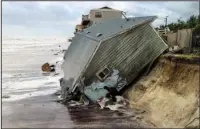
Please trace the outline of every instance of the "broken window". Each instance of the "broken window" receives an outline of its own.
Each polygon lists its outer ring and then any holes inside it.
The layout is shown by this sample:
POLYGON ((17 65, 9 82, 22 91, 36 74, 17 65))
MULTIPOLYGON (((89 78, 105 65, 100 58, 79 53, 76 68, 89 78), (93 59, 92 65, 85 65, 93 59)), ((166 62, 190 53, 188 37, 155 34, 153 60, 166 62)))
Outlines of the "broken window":
POLYGON ((108 74, 111 72, 106 68, 103 70, 103 73, 107 75, 108 74))
POLYGON ((95 12, 95 18, 102 18, 102 12, 95 12))
POLYGON ((99 75, 99 77, 104 78, 106 75, 102 72, 100 72, 99 75))
POLYGON ((104 68, 97 72, 96 77, 97 75, 98 79, 102 81, 108 77, 111 72, 107 67, 104 67, 104 68))

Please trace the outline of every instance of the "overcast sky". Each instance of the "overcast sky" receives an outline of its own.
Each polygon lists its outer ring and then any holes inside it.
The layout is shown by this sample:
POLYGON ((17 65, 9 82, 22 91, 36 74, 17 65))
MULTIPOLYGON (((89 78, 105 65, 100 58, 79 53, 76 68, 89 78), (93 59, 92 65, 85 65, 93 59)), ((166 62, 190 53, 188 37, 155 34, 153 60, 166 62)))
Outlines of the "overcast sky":
POLYGON ((2 2, 2 27, 3 33, 2 31, 3 36, 15 36, 13 37, 22 36, 50 36, 57 37, 55 36, 66 37, 73 36, 74 29, 76 24, 80 23, 82 14, 88 14, 90 9, 95 8, 99 8, 103 6, 109 6, 109 7, 125 11, 127 11, 127 16, 146 16, 155 15, 159 18, 152 24, 155 26, 162 24, 164 24, 164 17, 168 15, 168 23, 175 21, 181 17, 183 21, 192 15, 198 15, 199 9, 199 5, 198 1, 170 2, 138 2, 134 1, 114 2, 106 2, 102 1, 100 2, 96 1, 92 2, 84 2, 78 1, 74 2, 70 1, 60 2, 33 1, 31 2, 2 2))

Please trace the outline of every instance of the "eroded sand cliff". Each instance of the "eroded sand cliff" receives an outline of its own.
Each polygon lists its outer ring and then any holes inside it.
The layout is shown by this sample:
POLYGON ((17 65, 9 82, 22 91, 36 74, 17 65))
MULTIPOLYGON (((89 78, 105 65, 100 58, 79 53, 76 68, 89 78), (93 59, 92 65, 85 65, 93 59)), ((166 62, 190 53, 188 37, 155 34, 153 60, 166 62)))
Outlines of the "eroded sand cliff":
POLYGON ((128 90, 125 93, 130 101, 132 108, 141 109, 146 111, 144 118, 155 125, 155 127, 199 127, 199 79, 199 75, 200 67, 197 61, 192 63, 184 60, 178 60, 175 58, 171 59, 165 58, 160 58, 154 67, 148 75, 141 77, 137 83, 135 84, 128 90))

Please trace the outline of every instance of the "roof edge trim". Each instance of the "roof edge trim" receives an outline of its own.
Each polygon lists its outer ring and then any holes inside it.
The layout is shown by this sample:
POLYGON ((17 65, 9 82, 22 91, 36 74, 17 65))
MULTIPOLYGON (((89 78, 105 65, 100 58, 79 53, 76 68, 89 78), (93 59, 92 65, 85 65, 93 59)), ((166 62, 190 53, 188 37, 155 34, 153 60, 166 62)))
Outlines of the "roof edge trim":
POLYGON ((84 33, 76 33, 84 37, 86 37, 94 41, 99 42, 101 41, 91 36, 83 34, 84 33))

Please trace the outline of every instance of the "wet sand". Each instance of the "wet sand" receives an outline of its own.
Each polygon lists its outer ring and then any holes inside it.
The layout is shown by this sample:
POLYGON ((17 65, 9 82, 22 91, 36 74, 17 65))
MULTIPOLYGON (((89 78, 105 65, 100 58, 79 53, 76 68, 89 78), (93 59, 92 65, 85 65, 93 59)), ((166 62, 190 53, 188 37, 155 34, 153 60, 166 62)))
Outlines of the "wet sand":
POLYGON ((59 80, 63 75, 60 64, 56 64, 56 72, 60 74, 57 77, 53 74, 48 75, 44 75, 41 71, 41 65, 45 63, 45 62, 49 62, 54 64, 58 61, 62 61, 64 53, 55 54, 62 51, 67 48, 68 43, 50 43, 45 40, 40 43, 36 43, 32 41, 26 41, 20 40, 18 43, 15 39, 13 42, 8 41, 3 43, 4 47, 3 58, 3 65, 4 63, 3 72, 3 82, 2 89, 3 95, 11 96, 8 98, 3 98, 2 107, 2 127, 5 128, 84 128, 88 127, 93 128, 114 128, 145 127, 149 127, 148 125, 144 125, 132 116, 117 112, 108 110, 101 110, 97 105, 91 105, 83 107, 69 107, 56 102, 57 96, 51 95, 54 93, 60 88, 59 84, 59 80), (14 60, 18 60, 16 61, 13 63, 14 60))
POLYGON ((12 102, 3 102, 2 113, 2 127, 5 128, 51 128, 55 127, 60 128, 80 128, 84 127, 97 128, 95 127, 102 128, 121 128, 150 127, 147 125, 142 125, 132 116, 121 113, 117 111, 113 111, 106 109, 102 110, 96 105, 81 106, 71 107, 54 102, 57 96, 49 95, 44 96, 39 96, 12 102))

